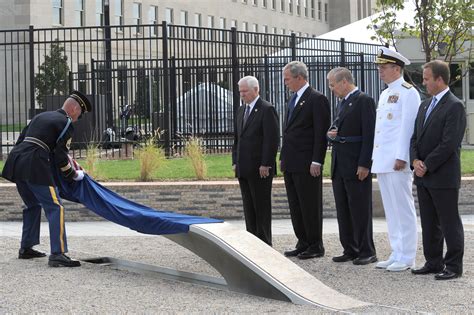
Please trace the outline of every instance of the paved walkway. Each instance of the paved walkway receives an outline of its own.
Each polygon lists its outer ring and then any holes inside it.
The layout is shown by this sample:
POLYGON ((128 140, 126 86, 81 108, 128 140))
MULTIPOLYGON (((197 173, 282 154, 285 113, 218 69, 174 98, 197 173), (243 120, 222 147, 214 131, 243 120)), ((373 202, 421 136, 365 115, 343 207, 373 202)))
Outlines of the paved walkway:
MULTIPOLYGON (((90 222, 66 222, 67 236, 138 236, 142 234, 124 227, 108 221, 94 221, 90 222)), ((272 221, 272 235, 292 235, 293 231, 290 219, 276 219, 272 221)), ((22 229, 22 222, 0 222, 0 236, 20 237, 22 229)), ((338 234, 338 229, 337 220, 333 218, 323 218, 323 234, 338 234)), ((373 227, 374 233, 387 232, 387 225, 384 218, 375 218, 373 221, 373 227)), ((472 215, 466 215, 462 216, 465 231, 474 231, 474 214, 472 215)), ((48 222, 41 222, 41 232, 42 236, 49 236, 48 222)), ((227 223, 245 229, 245 223, 241 220, 228 220, 227 223)), ((418 218, 418 231, 421 232, 421 226, 418 218)))

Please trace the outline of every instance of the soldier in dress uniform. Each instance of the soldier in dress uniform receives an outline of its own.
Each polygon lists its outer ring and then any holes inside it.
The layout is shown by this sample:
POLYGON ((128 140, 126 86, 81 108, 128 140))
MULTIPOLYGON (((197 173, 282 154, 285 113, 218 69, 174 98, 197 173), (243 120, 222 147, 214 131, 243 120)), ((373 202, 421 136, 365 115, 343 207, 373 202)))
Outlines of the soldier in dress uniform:
POLYGON ((47 255, 32 248, 39 243, 40 231, 41 208, 43 208, 49 223, 51 254, 47 265, 54 267, 62 266, 71 267, 80 266, 80 262, 73 260, 66 256, 67 246, 64 219, 64 210, 53 176, 52 168, 57 167, 66 179, 78 181, 82 180, 84 176, 83 171, 73 169, 67 156, 74 130, 72 123, 80 119, 83 114, 91 111, 92 107, 88 99, 81 92, 73 91, 59 110, 46 112, 36 115, 23 130, 15 146, 8 156, 2 172, 2 177, 15 183, 18 191, 26 207, 23 211, 23 227, 21 244, 19 252, 19 259, 28 259, 47 255))
POLYGON ((376 267, 390 271, 402 271, 414 267, 417 245, 417 220, 412 191, 412 174, 409 163, 409 156, 410 140, 413 133, 415 120, 420 103, 420 96, 416 89, 403 79, 403 69, 405 65, 409 65, 410 61, 401 54, 386 47, 381 47, 375 62, 378 66, 380 78, 389 86, 380 95, 377 111, 374 142, 372 172, 377 175, 388 227, 388 234, 392 252, 388 260, 378 262, 376 267))

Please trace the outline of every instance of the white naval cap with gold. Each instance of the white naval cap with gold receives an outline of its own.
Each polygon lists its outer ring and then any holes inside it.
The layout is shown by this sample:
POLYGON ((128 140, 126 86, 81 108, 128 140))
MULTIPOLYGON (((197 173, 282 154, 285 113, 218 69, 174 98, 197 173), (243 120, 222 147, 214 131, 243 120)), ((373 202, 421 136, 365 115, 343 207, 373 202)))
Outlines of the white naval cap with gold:
POLYGON ((386 64, 390 63, 398 65, 402 67, 411 64, 409 60, 399 53, 386 47, 380 47, 378 53, 378 54, 374 63, 379 64, 386 64))

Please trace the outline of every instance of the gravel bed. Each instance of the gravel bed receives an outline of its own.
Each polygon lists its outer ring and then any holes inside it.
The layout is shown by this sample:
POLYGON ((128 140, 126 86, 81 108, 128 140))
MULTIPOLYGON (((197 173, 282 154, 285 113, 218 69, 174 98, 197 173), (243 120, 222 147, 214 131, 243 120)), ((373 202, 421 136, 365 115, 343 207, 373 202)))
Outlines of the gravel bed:
MULTIPOLYGON (((309 306, 304 306, 187 283, 163 279, 157 276, 146 275, 85 262, 80 268, 47 268, 47 258, 24 260, 17 259, 18 239, 10 237, 0 237, 0 314, 53 313, 183 313, 187 314, 202 313, 270 313, 287 314, 294 313, 313 314, 328 313, 327 310, 309 306)), ((326 257, 303 261, 296 259, 292 260, 327 285, 349 296, 375 304, 369 307, 349 310, 356 313, 415 313, 419 312, 459 314, 474 314, 473 291, 474 287, 473 264, 474 232, 468 231, 465 235, 464 277, 453 281, 435 281, 432 275, 424 276, 414 276, 410 272, 392 273, 375 269, 373 264, 366 266, 355 266, 350 263, 333 263, 330 258, 341 253, 338 236, 334 234, 325 234, 326 257)), ((189 251, 162 237, 145 235, 129 237, 69 237, 70 257, 82 259, 100 256, 117 258, 164 267, 214 276, 220 276, 210 265, 189 251)), ((279 251, 292 248, 296 242, 293 235, 276 235, 274 239, 274 247, 279 251)), ((375 238, 379 258, 384 259, 390 253, 386 233, 376 233, 375 238)), ((48 238, 42 238, 42 244, 38 248, 48 252, 48 238)), ((424 262, 420 244, 417 261, 420 266, 424 262)))

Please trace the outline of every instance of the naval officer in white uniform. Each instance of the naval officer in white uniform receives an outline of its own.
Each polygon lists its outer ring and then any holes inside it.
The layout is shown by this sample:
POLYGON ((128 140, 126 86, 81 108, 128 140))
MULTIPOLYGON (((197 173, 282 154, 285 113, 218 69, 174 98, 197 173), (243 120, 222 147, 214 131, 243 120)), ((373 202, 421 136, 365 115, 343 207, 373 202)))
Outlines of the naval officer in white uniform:
POLYGON ((416 89, 403 79, 403 69, 405 65, 409 65, 410 61, 399 53, 381 46, 375 62, 378 66, 380 78, 389 86, 381 93, 378 104, 374 139, 372 172, 377 175, 388 227, 388 234, 392 252, 388 260, 378 262, 376 267, 390 271, 404 271, 414 266, 417 246, 417 220, 412 191, 412 174, 409 163, 409 157, 410 139, 414 130, 414 125, 420 103, 420 96, 416 89))

